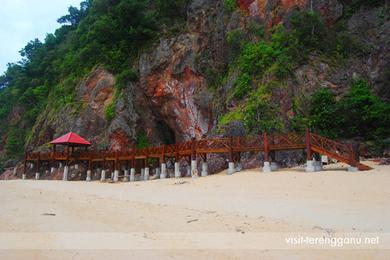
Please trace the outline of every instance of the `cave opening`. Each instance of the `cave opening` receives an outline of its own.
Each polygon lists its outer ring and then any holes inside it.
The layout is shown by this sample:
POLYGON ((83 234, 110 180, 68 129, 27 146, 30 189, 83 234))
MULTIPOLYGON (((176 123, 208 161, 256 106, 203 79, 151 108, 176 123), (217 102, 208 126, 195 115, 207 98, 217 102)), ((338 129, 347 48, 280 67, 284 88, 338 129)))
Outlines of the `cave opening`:
POLYGON ((165 121, 159 120, 156 122, 158 130, 160 134, 161 140, 164 144, 175 144, 176 142, 176 136, 174 131, 169 127, 165 121))

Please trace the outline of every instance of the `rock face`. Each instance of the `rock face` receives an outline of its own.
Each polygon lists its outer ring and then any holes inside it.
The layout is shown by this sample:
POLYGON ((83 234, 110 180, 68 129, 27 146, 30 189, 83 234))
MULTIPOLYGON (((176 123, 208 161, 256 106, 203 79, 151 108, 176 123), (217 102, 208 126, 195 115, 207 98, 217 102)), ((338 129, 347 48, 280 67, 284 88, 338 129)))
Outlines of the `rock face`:
POLYGON ((239 0, 240 9, 248 13, 250 16, 257 17, 266 22, 266 24, 270 27, 281 22, 284 18, 288 17, 289 13, 296 9, 309 9, 317 11, 328 26, 330 26, 335 22, 342 16, 343 12, 343 5, 337 0, 322 0, 318 1, 308 0, 239 0))
MULTIPOLYGON (((344 8, 339 0, 238 0, 239 7, 245 15, 239 12, 227 13, 222 0, 192 0, 187 9, 187 23, 182 32, 169 38, 165 37, 149 51, 142 54, 138 60, 139 80, 131 83, 116 96, 115 77, 102 67, 98 67, 77 86, 77 95, 80 105, 76 107, 65 106, 55 111, 49 109, 41 115, 34 129, 28 147, 34 149, 46 143, 53 138, 70 131, 76 132, 90 140, 101 148, 116 150, 126 149, 134 145, 140 132, 144 132, 151 144, 172 143, 210 134, 215 126, 219 115, 224 112, 225 107, 217 99, 224 99, 224 93, 211 93, 208 88, 209 80, 215 76, 215 71, 227 69, 229 61, 226 34, 233 29, 248 30, 248 20, 254 20, 269 26, 285 21, 295 9, 317 10, 327 25, 331 26, 342 17, 344 8), (105 111, 112 102, 115 102, 115 117, 111 120, 106 120, 105 111)), ((295 72, 295 78, 287 83, 287 87, 274 92, 275 100, 279 101, 285 118, 290 117, 294 98, 310 95, 316 88, 323 86, 331 89, 336 93, 342 95, 351 80, 355 77, 364 77, 369 79, 377 92, 388 98, 389 94, 386 85, 390 78, 388 71, 390 56, 390 25, 388 20, 378 27, 378 9, 361 9, 348 20, 348 31, 367 45, 370 50, 369 55, 352 58, 346 62, 353 65, 346 66, 329 62, 313 54, 308 63, 301 66, 295 72)), ((229 89, 230 80, 223 89, 229 89)))
POLYGON ((195 101, 196 94, 206 90, 205 79, 195 71, 195 55, 198 51, 199 46, 197 44, 198 38, 196 35, 186 34, 180 36, 176 39, 167 40, 163 39, 152 55, 148 54, 144 54, 140 60, 141 85, 145 94, 150 101, 151 108, 165 123, 174 133, 176 140, 184 140, 193 137, 199 137, 208 132, 208 124, 207 111, 204 111, 195 101))
POLYGON ((84 82, 80 83, 77 87, 77 93, 81 104, 77 107, 64 106, 57 111, 49 110, 38 118, 30 143, 28 145, 31 150, 46 143, 54 138, 71 131, 76 132, 92 141, 94 143, 100 142, 104 140, 104 130, 107 125, 104 115, 105 108, 110 104, 114 96, 115 88, 115 81, 113 76, 101 67, 99 67, 86 78, 84 82))

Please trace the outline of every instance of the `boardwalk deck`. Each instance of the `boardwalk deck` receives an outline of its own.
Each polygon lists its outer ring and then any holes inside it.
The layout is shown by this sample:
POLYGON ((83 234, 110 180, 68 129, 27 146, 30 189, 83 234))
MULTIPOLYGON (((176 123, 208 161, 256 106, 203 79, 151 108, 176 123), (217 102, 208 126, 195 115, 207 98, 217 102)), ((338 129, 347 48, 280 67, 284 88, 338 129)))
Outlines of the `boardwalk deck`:
POLYGON ((192 140, 172 145, 164 145, 139 149, 133 148, 123 151, 85 151, 69 153, 67 152, 27 152, 25 156, 25 164, 29 162, 37 162, 38 166, 42 162, 66 162, 88 161, 90 169, 94 163, 103 162, 114 162, 115 167, 121 163, 126 162, 134 167, 137 160, 158 159, 161 163, 165 163, 167 158, 173 158, 177 161, 183 158, 195 159, 199 156, 207 157, 208 154, 227 154, 230 160, 233 161, 238 158, 237 154, 245 152, 260 152, 264 153, 265 160, 269 162, 269 152, 274 151, 301 150, 306 150, 308 161, 312 158, 314 153, 322 154, 348 164, 361 170, 368 170, 372 168, 360 163, 357 149, 353 145, 339 142, 311 133, 307 130, 305 135, 300 135, 295 133, 291 133, 278 135, 270 135, 266 134, 254 136, 247 136, 224 138, 210 138, 198 140, 192 140))

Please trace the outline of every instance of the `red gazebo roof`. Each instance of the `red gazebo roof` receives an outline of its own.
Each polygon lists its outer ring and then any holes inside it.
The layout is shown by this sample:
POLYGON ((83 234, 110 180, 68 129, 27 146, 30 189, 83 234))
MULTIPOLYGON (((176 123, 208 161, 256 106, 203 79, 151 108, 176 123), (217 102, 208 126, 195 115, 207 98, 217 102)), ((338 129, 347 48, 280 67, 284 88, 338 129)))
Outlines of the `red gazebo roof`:
POLYGON ((90 146, 91 144, 91 143, 78 135, 72 132, 69 133, 50 142, 50 144, 57 145, 66 145, 85 146, 90 146))

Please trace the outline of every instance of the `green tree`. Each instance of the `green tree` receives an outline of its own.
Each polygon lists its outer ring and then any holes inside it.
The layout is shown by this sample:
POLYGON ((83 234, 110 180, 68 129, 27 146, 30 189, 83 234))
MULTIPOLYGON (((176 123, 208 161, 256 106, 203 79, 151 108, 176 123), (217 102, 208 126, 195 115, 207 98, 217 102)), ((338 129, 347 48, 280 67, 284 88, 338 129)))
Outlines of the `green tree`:
POLYGON ((142 131, 138 133, 137 137, 137 141, 136 148, 140 149, 145 148, 149 146, 150 146, 148 138, 145 132, 142 131))
POLYGON ((23 154, 24 140, 24 134, 22 129, 19 129, 15 127, 11 127, 10 131, 8 132, 7 141, 5 146, 5 150, 8 157, 13 158, 19 158, 23 154))
POLYGON ((341 129, 344 137, 355 137, 359 136, 365 139, 369 139, 388 138, 390 135, 390 104, 383 101, 378 97, 372 94, 367 82, 358 79, 352 86, 350 90, 339 102, 340 115, 343 115, 343 126, 341 129))
POLYGON ((237 1, 235 0, 224 0, 224 6, 225 10, 230 11, 228 12, 233 12, 237 7, 237 1))
POLYGON ((340 133, 340 124, 342 124, 342 118, 336 116, 338 113, 338 109, 336 100, 334 96, 330 90, 326 88, 319 88, 313 95, 311 99, 310 119, 309 120, 310 126, 321 134, 326 136, 333 137, 337 137, 340 133))
POLYGON ((294 37, 299 41, 299 45, 303 51, 307 52, 312 49, 322 49, 324 40, 327 35, 327 30, 325 25, 321 19, 318 13, 314 12, 296 12, 291 18, 292 29, 292 33, 294 37))

